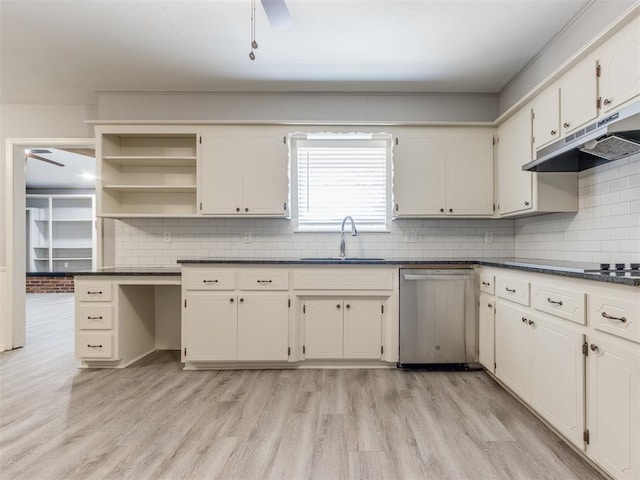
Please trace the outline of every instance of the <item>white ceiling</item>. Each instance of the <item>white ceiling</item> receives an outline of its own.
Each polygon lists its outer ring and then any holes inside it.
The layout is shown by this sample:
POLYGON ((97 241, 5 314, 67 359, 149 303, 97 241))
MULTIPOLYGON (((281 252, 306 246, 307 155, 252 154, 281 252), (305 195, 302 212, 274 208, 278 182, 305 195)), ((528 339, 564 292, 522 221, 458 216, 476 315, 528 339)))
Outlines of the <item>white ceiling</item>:
POLYGON ((271 30, 258 0, 256 34, 259 45, 254 63, 248 59, 250 36, 250 0, 135 0, 0 0, 1 88, 1 103, 95 103, 95 91, 182 91, 186 92, 279 91, 498 92, 592 0, 286 0, 293 18, 293 27, 278 31, 271 30))
POLYGON ((63 164, 63 167, 32 158, 26 158, 26 188, 67 189, 71 188, 78 189, 95 189, 95 175, 96 171, 95 158, 54 148, 37 147, 37 150, 47 150, 51 153, 39 153, 38 155, 50 160, 63 164))

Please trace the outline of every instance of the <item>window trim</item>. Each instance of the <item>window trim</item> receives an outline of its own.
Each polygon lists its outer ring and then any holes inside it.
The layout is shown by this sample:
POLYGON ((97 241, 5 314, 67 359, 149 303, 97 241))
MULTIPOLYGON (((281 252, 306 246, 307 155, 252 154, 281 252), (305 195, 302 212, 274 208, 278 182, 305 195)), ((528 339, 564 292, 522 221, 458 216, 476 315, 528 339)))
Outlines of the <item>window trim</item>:
POLYGON ((385 224, 383 229, 372 229, 357 225, 358 230, 362 232, 379 233, 391 233, 393 209, 392 199, 393 193, 392 189, 393 147, 393 134, 382 132, 313 132, 295 132, 289 135, 289 145, 291 192, 291 221, 294 227, 294 233, 340 233, 340 228, 339 224, 334 228, 300 229, 299 222, 298 195, 298 146, 300 142, 310 142, 323 141, 317 138, 307 140, 307 133, 311 134, 315 137, 327 134, 327 141, 343 141, 339 137, 344 136, 344 140, 351 140, 359 142, 368 142, 357 136, 371 135, 371 141, 384 141, 386 145, 386 173, 385 224))

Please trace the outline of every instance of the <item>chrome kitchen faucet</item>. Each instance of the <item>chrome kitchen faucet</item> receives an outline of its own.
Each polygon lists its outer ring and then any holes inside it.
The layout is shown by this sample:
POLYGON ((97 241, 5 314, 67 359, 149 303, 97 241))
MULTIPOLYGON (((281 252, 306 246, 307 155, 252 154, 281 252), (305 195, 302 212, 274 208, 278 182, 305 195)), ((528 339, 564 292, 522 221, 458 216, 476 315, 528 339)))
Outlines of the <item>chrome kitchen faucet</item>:
POLYGON ((342 222, 341 229, 340 250, 339 257, 345 257, 345 225, 347 220, 350 220, 351 224, 351 236, 357 236, 357 231, 355 223, 351 216, 346 216, 342 222))

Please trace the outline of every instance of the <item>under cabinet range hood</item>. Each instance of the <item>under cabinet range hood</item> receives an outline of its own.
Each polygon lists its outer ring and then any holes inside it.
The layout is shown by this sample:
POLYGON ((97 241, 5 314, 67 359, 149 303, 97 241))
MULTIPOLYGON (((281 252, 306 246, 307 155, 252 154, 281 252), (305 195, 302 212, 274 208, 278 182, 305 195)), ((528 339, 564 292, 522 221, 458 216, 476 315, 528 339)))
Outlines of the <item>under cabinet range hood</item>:
POLYGON ((584 170, 640 152, 640 100, 605 118, 586 126, 538 151, 536 160, 526 164, 521 168, 526 171, 545 172, 576 172, 584 170))

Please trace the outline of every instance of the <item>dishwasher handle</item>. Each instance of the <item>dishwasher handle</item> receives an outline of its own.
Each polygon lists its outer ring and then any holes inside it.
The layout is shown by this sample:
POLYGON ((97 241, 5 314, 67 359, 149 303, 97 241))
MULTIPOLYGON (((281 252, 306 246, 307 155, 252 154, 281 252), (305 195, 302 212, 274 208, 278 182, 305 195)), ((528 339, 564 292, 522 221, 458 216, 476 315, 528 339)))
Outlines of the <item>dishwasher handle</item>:
POLYGON ((422 281, 427 280, 431 281, 468 279, 473 278, 473 274, 466 273, 462 274, 403 274, 403 279, 406 281, 422 281))

